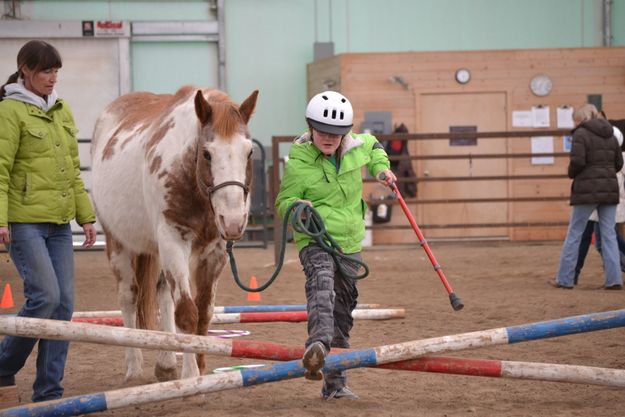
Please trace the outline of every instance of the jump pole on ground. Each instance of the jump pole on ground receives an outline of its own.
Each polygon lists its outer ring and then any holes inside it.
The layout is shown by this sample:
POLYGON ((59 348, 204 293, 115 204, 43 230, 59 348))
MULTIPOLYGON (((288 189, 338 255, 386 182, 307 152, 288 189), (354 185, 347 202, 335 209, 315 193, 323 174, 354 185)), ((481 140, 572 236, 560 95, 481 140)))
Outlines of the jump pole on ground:
MULTIPOLYGON (((601 313, 596 313, 522 325, 427 339, 331 355, 327 357, 324 372, 343 370, 366 366, 371 366, 411 359, 431 353, 456 351, 473 348, 497 345, 508 344, 607 329, 625 326, 625 310, 615 310, 601 313)), ((274 365, 268 368, 243 370, 166 382, 93 394, 72 397, 64 399, 32 404, 0 411, 0 416, 34 416, 79 415, 165 400, 295 378, 303 376, 305 371, 299 359, 274 365)), ((37 320, 18 317, 1 317, 0 322, 0 333, 24 336, 16 333, 20 323, 26 320, 37 320)), ((61 322, 74 327, 75 323, 61 322)), ((230 341, 219 341, 226 344, 230 341)), ((123 329, 107 327, 116 330, 123 329)))
MULTIPOLYGON (((232 306, 214 306, 213 314, 228 313, 275 312, 302 311, 306 310, 306 304, 287 304, 285 305, 254 305, 232 306)), ((82 311, 74 312, 72 318, 95 317, 112 317, 121 316, 121 310, 108 310, 106 311, 82 311)), ((357 304, 356 309, 379 309, 382 304, 357 304)))

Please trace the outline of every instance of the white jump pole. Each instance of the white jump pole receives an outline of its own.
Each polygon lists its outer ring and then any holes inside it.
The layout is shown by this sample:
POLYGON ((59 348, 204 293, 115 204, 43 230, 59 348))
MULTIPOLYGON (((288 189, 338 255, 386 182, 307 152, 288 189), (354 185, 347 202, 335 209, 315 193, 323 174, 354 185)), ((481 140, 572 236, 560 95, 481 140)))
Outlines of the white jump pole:
POLYGON ((119 346, 199 353, 223 355, 230 355, 232 341, 210 336, 204 336, 137 329, 53 320, 40 319, 11 316, 0 317, 0 334, 15 336, 72 341, 78 341, 119 346))
MULTIPOLYGON (((211 337, 104 326, 85 323, 70 323, 61 321, 15 317, 0 317, 0 333, 18 336, 68 340, 131 347, 222 355, 236 357, 284 361, 302 358, 303 346, 288 346, 256 341, 236 340, 227 340, 211 337)), ((467 375, 531 379, 619 386, 619 378, 623 379, 622 372, 608 369, 563 365, 474 359, 425 357, 408 361, 375 365, 388 369, 453 373, 467 375)))
MULTIPOLYGON (((210 324, 254 323, 277 322, 298 322, 307 321, 308 316, 306 311, 271 311, 267 312, 215 313, 213 314, 210 324)), ((395 308, 393 309, 358 309, 353 311, 352 316, 354 320, 385 320, 405 317, 405 309, 401 308, 395 308)), ((106 311, 104 316, 94 316, 90 314, 86 316, 73 316, 72 320, 77 322, 123 326, 123 321, 122 317, 118 315, 106 314, 106 311)))
MULTIPOLYGON (((304 376, 304 371, 299 360, 279 364, 266 368, 261 368, 228 372, 134 387, 87 395, 76 396, 65 399, 36 403, 4 410, 0 410, 0 416, 33 417, 74 416, 185 397, 271 382, 304 376)), ((324 369, 348 369, 361 358, 352 357, 356 362, 342 367, 339 361, 347 361, 349 353, 332 355, 327 358, 329 362, 324 369)), ((604 371, 608 371, 618 379, 618 383, 612 386, 625 386, 625 370, 604 370, 600 368, 593 368, 603 373, 601 380, 610 380, 610 375, 604 371)), ((578 371, 573 371, 578 383, 589 383, 581 378, 578 371)), ((589 367, 580 367, 587 370, 593 370, 589 367)), ((550 375, 553 371, 544 373, 550 375)))
MULTIPOLYGON (((306 304, 288 304, 286 305, 254 305, 232 306, 215 306, 213 312, 214 314, 227 313, 238 313, 261 312, 275 312, 298 311, 306 311, 306 304)), ((73 318, 92 317, 112 317, 121 316, 121 310, 108 310, 106 311, 82 311, 74 312, 73 318)), ((364 309, 376 309, 380 308, 381 304, 362 304, 358 303, 356 307, 357 310, 364 309)))
MULTIPOLYGON (((472 348, 515 343, 619 327, 625 327, 625 309, 548 321, 414 341, 357 351, 328 355, 324 372, 370 366, 416 358, 431 353, 457 351, 472 348)), ((0 411, 0 416, 62 416, 78 415, 200 394, 300 377, 305 374, 300 359, 263 368, 250 369, 154 384, 27 405, 0 411)), ((0 322, 0 333, 24 336, 29 335, 17 334, 18 323, 27 320, 36 320, 16 317, 1 317, 0 322)), ((624 376, 617 372, 615 376, 614 386, 625 386, 624 376)), ((226 341, 203 336, 201 337, 225 345, 231 345, 226 341)), ((109 327, 105 329, 120 331, 125 329, 109 327)), ((70 327, 76 323, 61 322, 70 327)), ((50 337, 39 333, 36 337, 50 337)))

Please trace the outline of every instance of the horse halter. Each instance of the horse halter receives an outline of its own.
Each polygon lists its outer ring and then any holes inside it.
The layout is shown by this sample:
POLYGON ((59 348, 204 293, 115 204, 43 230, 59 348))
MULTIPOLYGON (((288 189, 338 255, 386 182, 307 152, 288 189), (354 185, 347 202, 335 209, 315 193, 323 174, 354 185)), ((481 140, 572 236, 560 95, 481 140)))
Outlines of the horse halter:
POLYGON ((249 187, 243 183, 238 181, 225 181, 217 185, 209 186, 205 183, 203 179, 201 179, 203 185, 204 185, 208 192, 209 196, 212 196, 213 193, 219 189, 227 186, 234 185, 243 188, 244 192, 244 196, 246 199, 249 192, 249 187))
MULTIPOLYGON (((246 200, 249 193, 249 187, 245 184, 239 181, 233 180, 229 181, 225 181, 217 185, 208 185, 201 176, 198 176, 198 179, 201 184, 206 190, 209 196, 209 198, 212 197, 213 193, 218 190, 227 186, 237 186, 241 187, 244 191, 244 197, 246 200)), ((198 160, 200 152, 199 151, 199 142, 196 147, 196 164, 198 160)))

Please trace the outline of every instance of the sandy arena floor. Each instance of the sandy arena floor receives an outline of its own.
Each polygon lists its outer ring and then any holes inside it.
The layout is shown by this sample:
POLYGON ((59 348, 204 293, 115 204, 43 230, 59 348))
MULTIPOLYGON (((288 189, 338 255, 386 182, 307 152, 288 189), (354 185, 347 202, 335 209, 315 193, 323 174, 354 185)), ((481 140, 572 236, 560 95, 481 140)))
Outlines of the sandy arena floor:
MULTIPOLYGON (((382 321, 357 321, 352 334, 352 348, 361 348, 514 325, 623 308, 625 301, 625 291, 607 291, 600 289, 603 279, 600 257, 594 250, 590 253, 578 287, 572 291, 554 289, 546 283, 555 275, 561 243, 472 242, 468 243, 432 243, 431 247, 455 290, 467 306, 463 311, 453 312, 444 289, 421 248, 414 246, 374 248, 364 252, 371 269, 371 276, 360 283, 360 302, 406 308, 406 319, 382 321)), ((105 412, 106 416, 330 416, 620 416, 624 414, 624 392, 620 389, 586 385, 400 371, 358 369, 349 371, 349 385, 361 398, 360 402, 341 401, 325 402, 319 398, 320 383, 299 379, 210 394, 202 398, 181 399, 105 412)), ((458 352, 447 356, 583 365, 625 369, 625 334, 622 328, 537 341, 458 352)), ((79 343, 72 343, 65 379, 66 397, 121 388, 124 372, 123 348, 79 343)), ((77 268, 76 311, 118 309, 113 277, 103 252, 76 252, 77 268)), ((303 277, 295 249, 292 245, 287 251, 287 263, 276 283, 262 294, 262 304, 283 304, 304 303, 303 277)), ((249 339, 301 345, 306 337, 306 323, 221 324, 213 328, 250 330, 249 339)), ((273 249, 236 249, 241 276, 247 279, 254 274, 261 284, 273 271, 273 249)), ((221 276, 216 305, 241 305, 247 303, 245 294, 235 284, 228 269, 221 276)), ((11 283, 16 304, 22 304, 21 282, 6 254, 0 255, 1 284, 11 283)), ((34 353, 16 379, 23 401, 29 401, 35 368, 34 353)), ((268 362, 224 357, 208 357, 210 369, 239 364, 268 362)), ((154 352, 145 351, 144 383, 157 382, 153 374, 154 352)))

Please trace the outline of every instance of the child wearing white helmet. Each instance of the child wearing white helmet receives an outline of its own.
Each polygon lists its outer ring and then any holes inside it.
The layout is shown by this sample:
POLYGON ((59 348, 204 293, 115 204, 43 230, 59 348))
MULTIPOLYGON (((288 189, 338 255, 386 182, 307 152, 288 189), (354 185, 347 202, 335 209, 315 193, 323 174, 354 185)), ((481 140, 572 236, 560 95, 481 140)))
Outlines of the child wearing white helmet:
POLYGON ((326 133, 339 135, 343 136, 349 132, 353 125, 353 108, 347 98, 341 94, 333 91, 327 91, 316 95, 309 102, 306 109, 306 119, 310 126, 319 131, 326 133))
POLYGON ((324 222, 326 229, 347 257, 336 259, 342 265, 336 265, 333 257, 307 234, 295 232, 294 237, 306 278, 305 288, 307 300, 308 324, 308 337, 302 365, 307 369, 306 378, 314 380, 324 379, 321 395, 325 399, 355 399, 359 398, 346 386, 346 372, 329 372, 322 374, 326 356, 332 347, 348 349, 350 332, 353 325, 352 311, 356 307, 358 294, 356 280, 341 274, 341 269, 355 276, 360 268, 356 261, 361 261, 361 244, 365 232, 364 219, 366 205, 362 197, 362 167, 366 166, 370 174, 387 186, 396 181, 384 148, 373 135, 352 133, 353 109, 348 99, 338 92, 326 91, 314 96, 308 103, 305 114, 309 130, 295 140, 289 152, 288 160, 275 206, 282 218, 293 203, 303 202, 315 208, 324 222))

